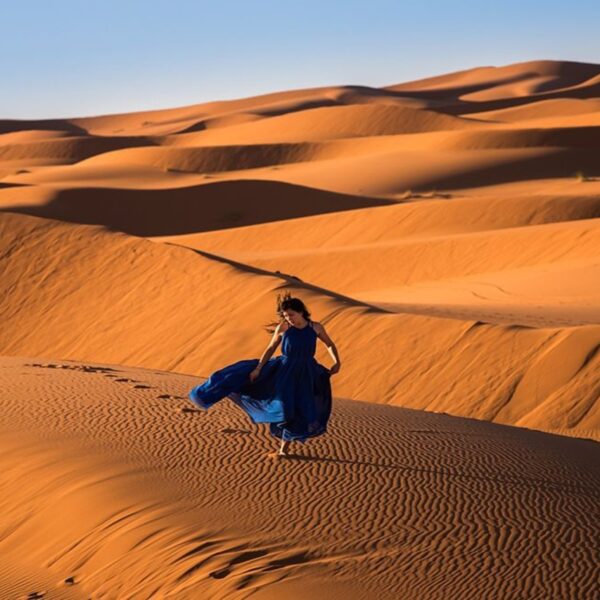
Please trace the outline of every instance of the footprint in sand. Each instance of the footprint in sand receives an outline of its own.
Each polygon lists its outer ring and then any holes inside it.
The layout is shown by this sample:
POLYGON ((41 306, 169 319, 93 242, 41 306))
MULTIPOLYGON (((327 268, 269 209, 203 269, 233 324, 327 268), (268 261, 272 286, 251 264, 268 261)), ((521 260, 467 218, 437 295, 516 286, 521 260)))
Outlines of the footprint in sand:
MULTIPOLYGON (((95 373, 97 372, 106 373, 110 371, 115 371, 117 370, 107 367, 97 367, 89 365, 75 365, 65 364, 43 363, 25 363, 26 366, 30 366, 46 368, 56 368, 65 369, 76 370, 84 372, 90 372, 95 373)), ((114 377, 117 375, 106 375, 110 377, 114 377)))
POLYGON ((199 413, 203 412, 199 409, 196 409, 188 407, 181 407, 179 410, 179 412, 186 413, 199 413))
POLYGON ((240 434, 250 434, 251 432, 247 430, 231 428, 225 428, 220 431, 223 433, 240 434))

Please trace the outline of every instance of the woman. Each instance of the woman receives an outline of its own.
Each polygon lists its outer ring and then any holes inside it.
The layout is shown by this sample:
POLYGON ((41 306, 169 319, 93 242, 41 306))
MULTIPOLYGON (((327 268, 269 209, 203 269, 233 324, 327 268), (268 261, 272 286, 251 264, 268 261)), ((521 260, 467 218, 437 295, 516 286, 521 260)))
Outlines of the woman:
POLYGON ((216 371, 203 383, 193 388, 189 393, 189 397, 196 406, 206 409, 227 396, 244 410, 254 423, 269 423, 270 434, 281 440, 281 446, 278 453, 270 456, 286 456, 289 443, 294 440, 301 442, 325 433, 331 411, 332 399, 330 376, 338 372, 341 364, 336 346, 328 335, 323 325, 310 319, 310 314, 302 301, 286 292, 282 299, 278 294, 277 311, 279 318, 270 341, 260 359, 244 359, 216 371), (334 361, 333 367, 329 370, 314 359, 317 337, 323 341, 334 361), (282 354, 272 359, 271 356, 282 341, 282 354))

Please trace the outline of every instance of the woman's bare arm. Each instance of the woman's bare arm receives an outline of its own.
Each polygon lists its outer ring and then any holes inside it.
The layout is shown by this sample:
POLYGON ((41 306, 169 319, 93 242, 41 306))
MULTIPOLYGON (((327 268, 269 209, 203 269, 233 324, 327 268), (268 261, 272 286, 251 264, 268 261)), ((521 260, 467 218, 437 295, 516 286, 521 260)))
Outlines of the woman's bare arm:
POLYGON ((276 328, 270 341, 267 347, 263 353, 256 368, 260 370, 264 365, 271 357, 280 343, 281 341, 281 336, 283 332, 282 323, 279 323, 276 328))
POLYGON ((318 336, 325 344, 329 353, 334 361, 334 365, 341 366, 341 362, 337 348, 335 344, 326 331, 324 326, 320 323, 314 322, 315 330, 318 336))

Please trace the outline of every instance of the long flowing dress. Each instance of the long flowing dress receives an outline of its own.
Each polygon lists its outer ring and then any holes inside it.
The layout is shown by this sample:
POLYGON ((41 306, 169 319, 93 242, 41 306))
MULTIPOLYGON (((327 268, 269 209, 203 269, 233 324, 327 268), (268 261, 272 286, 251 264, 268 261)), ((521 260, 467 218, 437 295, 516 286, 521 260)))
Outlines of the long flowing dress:
POLYGON ((188 396, 195 405, 206 410, 223 398, 228 397, 246 413, 254 423, 269 423, 269 431, 272 436, 288 441, 303 441, 325 433, 331 412, 332 396, 329 370, 314 359, 317 335, 310 321, 302 329, 291 325, 282 335, 282 354, 267 361, 254 381, 250 381, 249 374, 258 366, 259 358, 240 360, 212 373, 206 381, 190 390, 188 396))

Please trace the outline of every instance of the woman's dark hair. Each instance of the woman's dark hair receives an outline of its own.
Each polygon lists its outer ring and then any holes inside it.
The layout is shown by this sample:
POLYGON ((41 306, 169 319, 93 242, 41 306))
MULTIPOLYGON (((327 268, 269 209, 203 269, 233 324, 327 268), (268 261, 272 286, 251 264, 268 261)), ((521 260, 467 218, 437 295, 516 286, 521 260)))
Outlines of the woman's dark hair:
POLYGON ((267 329, 270 333, 273 333, 277 325, 284 320, 283 311, 290 309, 302 314, 304 318, 310 321, 310 313, 301 298, 293 297, 289 291, 285 291, 282 295, 280 292, 277 296, 277 304, 276 311, 278 318, 277 320, 268 324, 267 329))

